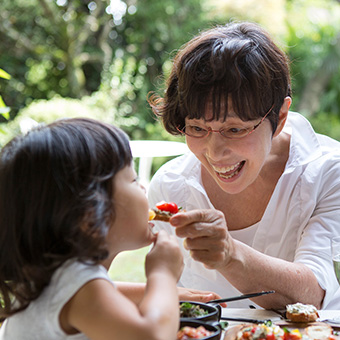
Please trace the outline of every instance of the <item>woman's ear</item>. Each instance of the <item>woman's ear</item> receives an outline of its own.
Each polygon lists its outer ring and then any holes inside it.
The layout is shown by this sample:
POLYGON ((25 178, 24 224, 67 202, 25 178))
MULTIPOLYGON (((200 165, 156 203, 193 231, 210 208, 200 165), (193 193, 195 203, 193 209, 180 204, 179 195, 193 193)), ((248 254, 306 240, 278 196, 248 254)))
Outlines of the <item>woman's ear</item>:
POLYGON ((283 129, 287 119, 290 106, 291 106, 292 101, 291 97, 287 96, 288 97, 285 97, 283 104, 281 107, 279 114, 279 119, 278 123, 277 128, 273 136, 274 137, 275 137, 281 133, 282 129, 283 129))

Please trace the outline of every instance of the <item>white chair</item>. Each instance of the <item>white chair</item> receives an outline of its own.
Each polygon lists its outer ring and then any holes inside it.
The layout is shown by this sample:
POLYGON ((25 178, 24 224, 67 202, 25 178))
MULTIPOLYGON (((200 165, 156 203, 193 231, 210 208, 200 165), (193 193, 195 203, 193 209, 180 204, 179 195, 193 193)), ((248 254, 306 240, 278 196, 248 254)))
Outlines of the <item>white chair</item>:
POLYGON ((189 150, 186 144, 181 142, 166 141, 152 140, 136 140, 130 142, 133 158, 139 158, 138 177, 139 175, 140 182, 147 190, 150 180, 151 174, 151 170, 152 162, 154 157, 164 157, 175 156, 183 154, 189 150))

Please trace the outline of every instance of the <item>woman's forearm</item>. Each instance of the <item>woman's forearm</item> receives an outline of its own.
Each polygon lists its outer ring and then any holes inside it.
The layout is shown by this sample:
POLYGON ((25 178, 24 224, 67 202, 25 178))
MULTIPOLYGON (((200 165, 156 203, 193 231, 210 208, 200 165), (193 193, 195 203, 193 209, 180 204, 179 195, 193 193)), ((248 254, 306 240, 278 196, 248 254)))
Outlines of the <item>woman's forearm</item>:
POLYGON ((218 269, 222 275, 241 292, 246 293, 265 290, 275 290, 276 293, 253 299, 256 303, 264 308, 276 308, 278 309, 285 308, 286 304, 298 302, 312 304, 319 308, 321 307, 325 292, 319 285, 315 276, 309 268, 303 264, 290 262, 269 256, 265 255, 242 243, 234 240, 235 244, 233 256, 226 267, 218 269))

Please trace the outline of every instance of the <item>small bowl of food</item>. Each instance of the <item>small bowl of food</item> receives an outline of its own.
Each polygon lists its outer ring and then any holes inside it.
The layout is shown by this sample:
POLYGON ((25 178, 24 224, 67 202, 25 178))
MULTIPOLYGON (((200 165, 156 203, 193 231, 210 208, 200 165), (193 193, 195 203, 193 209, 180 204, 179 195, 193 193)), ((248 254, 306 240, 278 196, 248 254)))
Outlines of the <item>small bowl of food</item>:
POLYGON ((198 302, 190 301, 180 301, 179 306, 180 312, 180 316, 181 320, 194 320, 207 322, 208 321, 214 321, 219 322, 221 314, 221 309, 220 305, 202 303, 198 302))
POLYGON ((221 328, 214 324, 209 322, 209 323, 193 320, 180 320, 180 326, 178 331, 176 340, 198 339, 205 340, 219 340, 221 336, 221 328))

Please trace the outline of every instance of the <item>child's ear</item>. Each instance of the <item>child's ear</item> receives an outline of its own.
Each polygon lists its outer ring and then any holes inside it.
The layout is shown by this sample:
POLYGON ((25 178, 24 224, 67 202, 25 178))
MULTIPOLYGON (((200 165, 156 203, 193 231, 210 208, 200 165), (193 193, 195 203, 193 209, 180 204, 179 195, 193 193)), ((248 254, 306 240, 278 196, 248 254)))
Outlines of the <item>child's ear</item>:
POLYGON ((292 101, 291 97, 287 96, 288 97, 285 97, 283 105, 281 107, 279 114, 279 119, 278 123, 277 128, 273 136, 274 137, 275 137, 280 134, 286 122, 288 115, 289 109, 291 105, 292 101))

